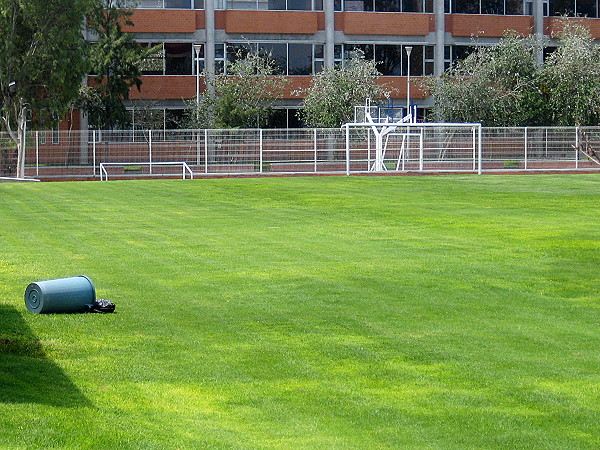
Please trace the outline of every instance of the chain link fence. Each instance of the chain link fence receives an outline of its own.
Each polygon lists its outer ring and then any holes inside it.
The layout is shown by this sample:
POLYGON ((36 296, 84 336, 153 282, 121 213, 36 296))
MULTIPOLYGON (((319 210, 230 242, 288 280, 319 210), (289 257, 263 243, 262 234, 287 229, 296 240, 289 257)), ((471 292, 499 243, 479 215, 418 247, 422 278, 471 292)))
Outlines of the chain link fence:
MULTIPOLYGON (((106 174, 109 179, 144 177, 182 177, 182 163, 187 164, 195 176, 278 174, 309 174, 364 173, 373 171, 377 151, 372 130, 366 128, 348 130, 340 129, 161 130, 143 131, 32 131, 28 133, 26 145, 25 176, 47 180, 56 179, 100 179, 100 164, 106 164, 106 174)), ((589 170, 600 171, 600 167, 576 149, 583 131, 589 144, 600 150, 600 127, 469 128, 464 126, 412 124, 386 136, 383 146, 382 164, 377 165, 378 171, 399 172, 488 172, 589 170)), ((14 176, 16 169, 16 145, 6 134, 0 134, 0 176, 14 176)))

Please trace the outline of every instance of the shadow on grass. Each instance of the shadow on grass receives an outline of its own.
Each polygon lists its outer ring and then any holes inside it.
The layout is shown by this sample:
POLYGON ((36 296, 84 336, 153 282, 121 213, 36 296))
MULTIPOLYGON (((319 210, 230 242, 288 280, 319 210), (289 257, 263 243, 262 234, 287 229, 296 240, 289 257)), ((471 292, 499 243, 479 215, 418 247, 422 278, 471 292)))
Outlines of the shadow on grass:
POLYGON ((53 406, 70 407, 92 406, 90 402, 55 363, 46 356, 41 344, 38 339, 23 319, 20 313, 13 307, 0 304, 0 403, 39 403, 53 406))

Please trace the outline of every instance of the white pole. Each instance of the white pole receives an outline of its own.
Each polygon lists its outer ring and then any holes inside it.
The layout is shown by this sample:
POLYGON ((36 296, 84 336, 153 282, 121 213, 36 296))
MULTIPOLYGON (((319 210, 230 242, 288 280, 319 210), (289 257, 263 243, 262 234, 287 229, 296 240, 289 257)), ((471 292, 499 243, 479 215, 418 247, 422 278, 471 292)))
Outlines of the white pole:
POLYGON ((204 144, 205 152, 205 173, 208 173, 208 131, 206 128, 205 130, 204 136, 205 140, 205 146, 204 144))
POLYGON ((23 119, 24 117, 22 128, 22 153, 21 158, 19 162, 19 166, 18 171, 22 175, 20 175, 23 179, 25 176, 25 164, 26 150, 27 128, 27 111, 26 107, 23 107, 23 119))
POLYGON ((259 172, 262 173, 263 171, 263 128, 259 129, 259 172))
POLYGON ((476 141, 476 130, 473 126, 472 131, 472 145, 473 151, 472 155, 473 159, 473 171, 475 171, 477 166, 477 159, 476 154, 477 150, 476 141))
POLYGON ((475 128, 477 128, 478 136, 478 157, 479 161, 478 174, 481 175, 482 173, 482 129, 481 125, 479 125, 475 128))
POLYGON ((349 176, 350 174, 350 141, 349 126, 345 125, 346 131, 346 175, 349 176))
POLYGON ((316 174, 317 170, 318 148, 317 143, 317 130, 315 127, 313 130, 314 155, 314 171, 316 174))
MULTIPOLYGON (((406 111, 407 115, 411 114, 410 107, 410 57, 413 47, 411 46, 405 46, 405 50, 407 54, 407 104, 406 111)), ((411 115, 410 122, 413 122, 413 119, 411 115)))
POLYGON ((422 172, 424 168, 424 164, 423 160, 424 158, 423 139, 423 129, 421 129, 421 132, 419 138, 419 143, 420 151, 419 149, 420 167, 420 171, 422 172))
POLYGON ((575 129, 575 135, 576 133, 575 140, 575 149, 574 147, 575 153, 575 168, 578 169, 579 153, 579 129, 578 125, 575 129))
POLYGON ((36 131, 36 177, 39 176, 39 131, 36 131))
POLYGON ((195 60, 196 82, 196 119, 198 123, 198 116, 199 112, 198 110, 199 106, 200 94, 200 52, 202 48, 202 44, 193 44, 195 56, 196 62, 195 60))
POLYGON ((151 175, 152 173, 152 130, 148 130, 149 136, 149 171, 151 175))
POLYGON ((524 167, 526 171, 528 167, 528 127, 525 127, 524 134, 524 167))
POLYGON ((92 135, 93 143, 92 141, 93 159, 93 164, 94 178, 96 175, 96 130, 93 130, 92 135))

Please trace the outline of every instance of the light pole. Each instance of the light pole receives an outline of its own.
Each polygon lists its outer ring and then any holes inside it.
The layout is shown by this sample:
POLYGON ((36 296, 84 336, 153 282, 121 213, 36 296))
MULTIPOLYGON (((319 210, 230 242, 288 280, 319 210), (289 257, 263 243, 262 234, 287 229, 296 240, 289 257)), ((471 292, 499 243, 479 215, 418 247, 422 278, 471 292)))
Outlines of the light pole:
MULTIPOLYGON (((405 46, 405 50, 407 54, 407 101, 406 99, 407 105, 407 115, 411 113, 410 108, 410 57, 413 47, 411 46, 405 46)), ((411 114, 410 120, 410 122, 413 122, 413 118, 411 114)))
POLYGON ((200 56, 202 49, 202 44, 197 43, 193 45, 195 56, 195 60, 196 82, 196 106, 199 107, 200 93, 200 56))
POLYGON ((200 56, 202 49, 202 44, 197 43, 193 45, 195 57, 196 86, 196 109, 195 114, 196 118, 196 122, 195 126, 198 127, 199 125, 199 118, 200 96, 200 56))

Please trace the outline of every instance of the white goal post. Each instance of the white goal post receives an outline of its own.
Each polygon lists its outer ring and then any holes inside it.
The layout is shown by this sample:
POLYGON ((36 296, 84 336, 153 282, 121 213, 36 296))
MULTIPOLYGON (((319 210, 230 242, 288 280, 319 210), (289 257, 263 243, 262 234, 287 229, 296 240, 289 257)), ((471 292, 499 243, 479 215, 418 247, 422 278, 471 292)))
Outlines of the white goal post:
POLYGON ((100 163, 99 167, 100 169, 100 181, 108 181, 108 173, 106 169, 107 166, 141 166, 145 165, 150 167, 150 173, 152 173, 152 166, 182 166, 182 179, 186 179, 186 174, 189 173, 189 178, 193 180, 193 172, 186 162, 182 161, 171 161, 169 162, 112 162, 100 163))
POLYGON ((374 160, 369 156, 369 164, 368 171, 377 172, 383 172, 388 170, 386 163, 386 152, 391 137, 396 136, 401 138, 401 146, 395 157, 394 165, 396 171, 405 169, 405 158, 411 142, 418 142, 418 171, 424 171, 424 162, 434 162, 440 160, 445 152, 445 145, 435 144, 427 143, 428 154, 424 155, 424 134, 430 135, 432 131, 446 135, 447 145, 452 139, 452 130, 464 130, 460 133, 467 134, 461 140, 460 147, 455 149, 471 154, 468 159, 472 162, 472 170, 482 174, 482 142, 481 123, 438 123, 416 122, 411 114, 400 118, 394 110, 390 114, 387 107, 372 106, 369 99, 364 106, 355 106, 355 117, 354 122, 344 123, 342 127, 346 136, 346 174, 350 174, 351 150, 350 135, 351 129, 357 129, 365 132, 368 151, 373 148, 375 155, 374 160), (374 149, 371 144, 371 136, 374 136, 374 149), (465 137, 470 135, 470 139, 465 137))

